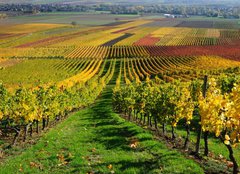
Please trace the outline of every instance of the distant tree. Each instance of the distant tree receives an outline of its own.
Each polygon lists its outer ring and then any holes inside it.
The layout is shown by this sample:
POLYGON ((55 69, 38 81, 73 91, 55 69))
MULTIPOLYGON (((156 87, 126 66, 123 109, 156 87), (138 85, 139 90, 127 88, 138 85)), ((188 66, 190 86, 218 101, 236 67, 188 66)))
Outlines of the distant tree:
POLYGON ((71 25, 76 26, 77 24, 77 22, 76 21, 72 21, 71 24, 71 25))

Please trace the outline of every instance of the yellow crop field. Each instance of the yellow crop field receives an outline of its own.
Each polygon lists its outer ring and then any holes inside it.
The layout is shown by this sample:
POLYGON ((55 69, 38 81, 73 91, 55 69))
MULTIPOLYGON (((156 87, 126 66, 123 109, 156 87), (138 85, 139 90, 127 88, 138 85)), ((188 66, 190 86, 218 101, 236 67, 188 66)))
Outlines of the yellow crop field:
POLYGON ((130 46, 134 44, 135 42, 144 37, 152 32, 156 30, 156 28, 155 27, 151 28, 153 27, 143 27, 139 28, 133 29, 132 33, 134 34, 128 38, 124 39, 125 40, 120 41, 114 45, 118 46, 123 46, 125 45, 130 46))
POLYGON ((83 71, 76 75, 66 79, 58 83, 59 88, 60 87, 62 86, 67 87, 69 88, 73 86, 77 83, 81 83, 82 82, 84 83, 90 79, 98 72, 101 65, 103 61, 104 60, 97 60, 99 61, 93 60, 89 63, 89 64, 83 71))
POLYGON ((135 27, 140 26, 145 24, 150 23, 153 21, 151 20, 134 20, 136 21, 129 22, 125 24, 118 25, 118 27, 123 28, 135 27))
POLYGON ((166 35, 176 34, 175 33, 180 29, 176 28, 172 28, 168 27, 167 28, 163 27, 164 28, 158 28, 160 29, 156 30, 153 32, 151 34, 156 37, 162 37, 166 35))
POLYGON ((223 57, 215 56, 199 56, 201 57, 197 57, 195 61, 194 60, 195 68, 200 69, 222 69, 231 67, 235 67, 240 66, 240 62, 236 61, 234 61, 222 58, 223 57))
POLYGON ((62 57, 64 56, 73 50, 75 48, 69 47, 68 47, 50 48, 44 47, 46 48, 0 48, 0 58, 41 58, 46 57, 44 58, 53 57, 62 57))
POLYGON ((28 24, 24 24, 12 25, 1 26, 0 29, 0 33, 12 33, 16 34, 21 33, 31 33, 40 31, 45 30, 61 27, 69 26, 70 25, 62 24, 53 24, 37 23, 32 23, 28 24))

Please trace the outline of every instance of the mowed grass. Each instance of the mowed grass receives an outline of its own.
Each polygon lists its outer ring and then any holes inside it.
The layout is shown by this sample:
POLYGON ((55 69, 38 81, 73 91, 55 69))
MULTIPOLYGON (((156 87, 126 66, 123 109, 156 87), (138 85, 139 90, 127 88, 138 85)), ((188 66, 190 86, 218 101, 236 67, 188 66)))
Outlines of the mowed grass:
POLYGON ((17 156, 9 156, 0 167, 0 173, 8 174, 17 173, 52 173, 56 174, 61 173, 77 173, 84 174, 89 172, 96 173, 109 173, 134 174, 145 173, 149 174, 156 173, 178 173, 199 174, 204 173, 201 167, 191 159, 187 159, 180 153, 176 151, 168 149, 163 143, 155 140, 152 134, 139 127, 132 123, 126 121, 113 112, 111 104, 112 86, 108 86, 94 105, 86 109, 80 111, 72 115, 67 119, 53 128, 40 139, 38 143, 26 150, 21 154, 17 156), (136 148, 131 148, 130 145, 133 141, 138 143, 136 148))

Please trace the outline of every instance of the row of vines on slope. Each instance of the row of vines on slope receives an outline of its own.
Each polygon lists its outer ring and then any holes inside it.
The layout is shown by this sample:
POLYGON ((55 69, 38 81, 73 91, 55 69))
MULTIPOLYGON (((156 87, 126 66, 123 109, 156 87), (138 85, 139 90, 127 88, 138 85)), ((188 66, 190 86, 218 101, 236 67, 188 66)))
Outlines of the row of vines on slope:
POLYGON ((0 87, 0 130, 2 135, 6 137, 14 133, 14 137, 10 147, 16 144, 21 136, 23 141, 26 141, 29 132, 31 137, 35 129, 38 134, 40 132, 40 123, 42 131, 51 123, 55 123, 65 117, 68 113, 80 108, 85 107, 93 103, 98 96, 111 79, 115 70, 116 59, 113 59, 106 62, 99 68, 101 61, 96 61, 91 66, 94 68, 89 67, 85 73, 81 72, 83 79, 77 75, 72 79, 61 82, 57 84, 50 85, 39 85, 36 87, 30 89, 23 86, 20 87, 13 92, 10 92, 1 82, 0 87), (107 72, 104 71, 107 65, 107 72))
POLYGON ((222 46, 221 45, 217 46, 156 46, 147 45, 143 46, 127 46, 121 45, 123 46, 81 46, 77 47, 71 46, 51 47, 31 48, 0 48, 0 58, 91 58, 95 59, 100 58, 98 59, 109 58, 140 58, 151 57, 174 56, 207 56, 212 55, 231 58, 239 61, 239 46, 226 45, 222 46))
MULTIPOLYGON (((173 141, 176 137, 175 128, 183 122, 186 129, 186 137, 184 145, 184 149, 188 149, 190 138, 190 127, 193 126, 199 132, 204 131, 205 155, 208 155, 208 138, 209 134, 213 134, 221 140, 227 148, 229 152, 229 157, 233 164, 233 173, 238 174, 238 165, 233 153, 233 147, 236 147, 240 141, 240 117, 239 113, 240 91, 240 86, 236 84, 238 78, 232 78, 222 77, 217 81, 212 78, 207 82, 207 76, 205 76, 204 84, 197 80, 188 83, 176 81, 172 83, 165 83, 157 77, 153 81, 147 78, 146 82, 142 82, 133 84, 129 83, 128 85, 121 87, 117 85, 114 90, 113 99, 113 106, 116 111, 125 114, 129 120, 134 120, 148 126, 153 127, 159 132, 159 126, 161 125, 163 135, 166 136, 166 129, 167 125, 171 125, 171 133, 173 141), (192 124, 195 120, 199 120, 199 124, 192 124)), ((196 142, 196 154, 199 154, 199 141, 196 142)), ((201 136, 197 136, 197 138, 201 138, 201 136)))

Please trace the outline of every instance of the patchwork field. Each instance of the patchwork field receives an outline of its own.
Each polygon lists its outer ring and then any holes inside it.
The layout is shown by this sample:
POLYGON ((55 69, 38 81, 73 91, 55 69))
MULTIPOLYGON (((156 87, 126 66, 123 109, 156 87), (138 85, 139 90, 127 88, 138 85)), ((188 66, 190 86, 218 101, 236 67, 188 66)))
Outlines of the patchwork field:
POLYGON ((139 173, 143 170, 148 173, 236 173, 240 159, 239 150, 240 128, 239 106, 240 96, 240 26, 237 20, 170 19, 120 15, 116 21, 116 15, 100 14, 68 14, 62 15, 55 13, 52 17, 48 14, 34 16, 10 18, 0 22, 0 139, 0 158, 3 158, 0 173, 24 172, 29 173, 78 173, 139 173), (35 137, 48 127, 53 128, 38 142, 35 137), (81 108, 87 108, 68 118, 68 114, 81 108), (204 143, 200 143, 201 136, 199 132, 203 134, 204 143), (24 143, 30 144, 35 144, 30 147, 25 147, 24 143), (77 21, 77 25, 70 25, 71 21, 77 21), (82 149, 78 149, 77 143, 81 144, 82 149), (53 126, 61 120, 57 128, 53 126), (35 150, 38 155, 32 155, 35 150), (32 157, 27 159, 28 153, 32 157))

